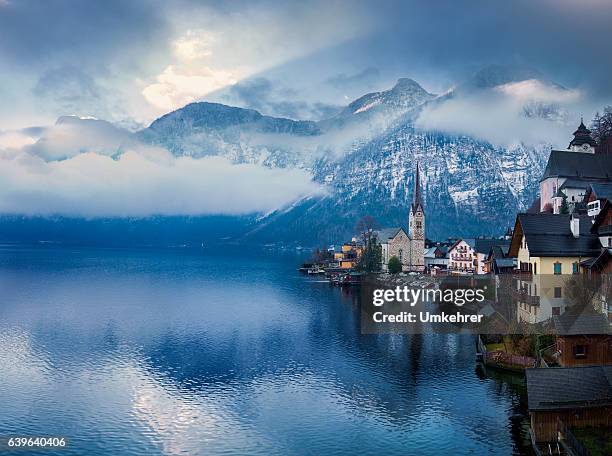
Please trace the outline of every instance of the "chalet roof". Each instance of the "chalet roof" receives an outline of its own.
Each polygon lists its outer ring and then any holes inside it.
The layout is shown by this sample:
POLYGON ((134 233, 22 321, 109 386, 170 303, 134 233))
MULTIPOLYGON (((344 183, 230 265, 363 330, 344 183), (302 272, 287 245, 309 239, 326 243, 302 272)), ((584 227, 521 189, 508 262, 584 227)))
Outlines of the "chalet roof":
POLYGON ((594 218, 591 228, 591 233, 595 234, 599 234, 600 227, 602 227, 604 222, 605 222, 608 211, 612 210, 612 200, 608 198, 601 206, 599 214, 594 218))
POLYGON ((590 218, 586 216, 580 216, 580 236, 576 239, 572 234, 570 228, 570 215, 541 213, 537 214, 530 214, 522 213, 517 215, 516 227, 509 254, 517 257, 522 235, 526 237, 528 248, 531 256, 540 257, 552 256, 567 257, 590 257, 599 255, 600 245, 598 237, 590 232, 591 226, 590 218))
POLYGON ((607 318, 601 313, 591 310, 580 310, 570 309, 561 315, 553 317, 553 322, 557 335, 563 336, 582 335, 603 335, 610 334, 610 324, 607 318))
POLYGON ((498 267, 499 268, 512 268, 516 266, 514 258, 496 258, 494 260, 498 267))
POLYGON ((552 150, 541 181, 553 177, 572 178, 576 181, 581 180, 585 181, 612 180, 612 160, 609 155, 603 154, 590 154, 577 152, 567 151, 552 150))
POLYGON ((597 257, 586 260, 580 263, 582 267, 592 270, 599 271, 603 270, 608 263, 612 261, 612 249, 607 248, 603 248, 600 253, 597 257))
POLYGON ((424 257, 427 258, 435 258, 435 252, 437 247, 432 247, 430 248, 425 250, 424 257))
POLYGON ((471 248, 474 249, 475 247, 476 239, 474 238, 459 238, 461 239, 457 239, 449 248, 449 251, 453 250, 453 249, 463 241, 464 242, 471 248))
POLYGON ((510 240, 503 239, 489 238, 482 239, 482 238, 475 239, 475 244, 474 248, 476 252, 484 254, 489 254, 492 248, 496 246, 503 247, 510 245, 510 240))
POLYGON ((590 186, 590 193, 594 194, 597 199, 605 199, 612 200, 612 179, 610 182, 592 183, 590 186))
POLYGON ((529 411, 603 407, 612 405, 612 366, 591 366, 589 367, 554 368, 534 368, 526 369, 528 400, 529 411))

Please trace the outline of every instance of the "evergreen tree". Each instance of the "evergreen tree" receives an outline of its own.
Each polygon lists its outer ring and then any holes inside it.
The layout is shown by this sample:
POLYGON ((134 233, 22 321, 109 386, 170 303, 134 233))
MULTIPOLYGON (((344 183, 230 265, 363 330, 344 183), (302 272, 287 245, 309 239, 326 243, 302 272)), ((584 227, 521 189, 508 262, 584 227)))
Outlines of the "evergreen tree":
POLYGON ((382 247, 378 242, 376 236, 373 235, 368 237, 366 244, 365 244, 363 253, 356 267, 358 271, 369 272, 379 272, 381 268, 382 258, 382 247))
POLYGON ((389 260, 388 265, 388 269, 389 273, 394 274, 396 274, 402 271, 402 266, 400 261, 398 257, 394 256, 392 256, 389 260))
POLYGON ((569 205, 567 200, 567 196, 564 194, 563 193, 562 203, 560 209, 560 214, 569 214, 569 205))

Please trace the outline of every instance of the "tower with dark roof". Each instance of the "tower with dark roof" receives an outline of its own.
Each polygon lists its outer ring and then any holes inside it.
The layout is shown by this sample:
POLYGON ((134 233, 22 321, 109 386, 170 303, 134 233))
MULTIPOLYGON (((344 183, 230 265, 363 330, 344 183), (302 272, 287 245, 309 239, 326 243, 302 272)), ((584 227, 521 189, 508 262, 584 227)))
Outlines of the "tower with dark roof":
POLYGON ((568 149, 575 152, 590 153, 595 153, 595 148, 596 144, 595 140, 591 137, 591 132, 584 124, 581 118, 581 122, 576 131, 573 133, 574 137, 570 143, 568 149))
POLYGON ((413 195, 412 202, 410 207, 408 224, 411 241, 411 269, 420 271, 424 268, 425 238, 425 217, 424 206, 422 198, 420 171, 419 163, 417 161, 415 173, 413 195))

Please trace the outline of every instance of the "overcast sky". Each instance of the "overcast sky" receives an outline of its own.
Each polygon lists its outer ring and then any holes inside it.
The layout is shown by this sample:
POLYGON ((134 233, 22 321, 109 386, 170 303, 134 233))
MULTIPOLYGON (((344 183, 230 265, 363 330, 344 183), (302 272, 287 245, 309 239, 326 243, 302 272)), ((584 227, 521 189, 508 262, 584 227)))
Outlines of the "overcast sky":
POLYGON ((549 78, 569 88, 577 88, 604 104, 612 93, 612 2, 607 0, 521 0, 507 1, 473 0, 345 2, 324 0, 289 2, 260 0, 221 2, 110 0, 91 2, 63 0, 0 0, 0 131, 52 123, 59 115, 74 114, 103 118, 135 129, 161 114, 194 100, 209 99, 255 105, 296 117, 320 117, 366 91, 387 88, 397 77, 413 77, 431 92, 442 92, 487 63, 517 63, 538 68, 549 78))
POLYGON ((0 213, 57 214, 92 216, 138 216, 154 214, 225 214, 264 213, 324 191, 305 170, 269 169, 259 165, 237 165, 219 157, 174 157, 167 151, 140 144, 125 129, 138 130, 159 116, 193 101, 205 100, 258 109, 261 113, 300 119, 323 119, 366 92, 390 88, 399 77, 412 77, 432 93, 442 93, 460 83, 482 67, 491 64, 512 64, 540 71, 542 83, 533 79, 503 86, 492 96, 467 96, 425 109, 418 121, 421 127, 468 134, 505 147, 526 142, 565 145, 580 113, 588 119, 595 109, 612 102, 612 0, 518 0, 356 1, 310 0, 299 1, 245 0, 226 1, 154 0, 0 0, 0 213), (567 125, 523 116, 525 103, 533 100, 568 105, 567 125), (91 116, 114 124, 92 120, 91 116))

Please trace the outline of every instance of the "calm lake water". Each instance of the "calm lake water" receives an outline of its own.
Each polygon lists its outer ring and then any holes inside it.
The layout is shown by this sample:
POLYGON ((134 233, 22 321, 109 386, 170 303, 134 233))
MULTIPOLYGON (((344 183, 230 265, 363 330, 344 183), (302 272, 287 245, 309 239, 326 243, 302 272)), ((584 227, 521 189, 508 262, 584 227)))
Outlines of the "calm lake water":
POLYGON ((60 435, 69 438, 68 448, 56 454, 179 455, 379 455, 497 455, 526 454, 525 388, 521 377, 476 368, 473 336, 441 335, 360 335, 358 297, 300 275, 296 270, 300 257, 289 254, 193 251, 156 251, 1 247, 0 252, 0 435, 60 435))

